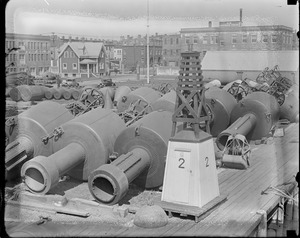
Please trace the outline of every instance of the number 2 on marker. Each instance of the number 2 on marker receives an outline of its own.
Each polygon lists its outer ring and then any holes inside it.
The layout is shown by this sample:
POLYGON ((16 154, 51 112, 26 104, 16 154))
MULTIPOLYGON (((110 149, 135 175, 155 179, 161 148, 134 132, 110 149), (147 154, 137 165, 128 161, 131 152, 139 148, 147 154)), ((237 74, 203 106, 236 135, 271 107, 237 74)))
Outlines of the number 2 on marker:
POLYGON ((183 168, 184 170, 185 167, 183 165, 185 162, 184 158, 179 158, 179 160, 180 164, 179 164, 178 168, 183 168))

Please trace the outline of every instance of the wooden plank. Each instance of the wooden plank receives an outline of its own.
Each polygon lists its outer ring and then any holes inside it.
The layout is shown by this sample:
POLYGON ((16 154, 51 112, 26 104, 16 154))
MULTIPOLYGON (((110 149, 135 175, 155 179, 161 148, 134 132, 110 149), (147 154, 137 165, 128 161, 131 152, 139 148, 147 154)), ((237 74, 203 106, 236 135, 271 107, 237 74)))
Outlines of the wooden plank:
MULTIPOLYGON (((224 213, 226 213, 226 211, 224 211, 223 207, 224 206, 220 207, 219 211, 220 210, 224 213)), ((209 216, 210 219, 212 219, 212 216, 209 216)), ((215 217, 217 219, 218 218, 219 221, 219 218, 217 217, 215 217)), ((229 200, 228 202, 225 203, 228 204, 229 200)), ((218 213, 217 215, 219 215, 218 213)))
MULTIPOLYGON (((267 198, 262 197, 261 199, 258 199, 262 202, 259 202, 263 204, 264 201, 267 202, 270 200, 267 198)), ((250 223, 249 223, 249 219, 252 219, 248 217, 247 219, 243 219, 246 221, 244 223, 247 224, 252 224, 250 223)), ((240 229, 236 227, 235 227, 235 229, 233 228, 232 231, 233 233, 236 228, 238 230, 240 229)), ((277 198, 277 204, 280 200, 280 197, 277 198)), ((255 203, 255 198, 254 198, 252 203, 256 204, 255 203)), ((243 222, 241 225, 242 226, 243 226, 243 222)), ((275 194, 274 196, 276 196, 275 194)))
MULTIPOLYGON (((259 183, 258 187, 257 185, 257 189, 261 189, 259 190, 261 191, 263 187, 262 183, 259 183)), ((251 198, 251 196, 248 197, 251 199, 248 199, 249 201, 247 202, 250 204, 252 204, 248 202, 251 202, 251 200, 253 201, 257 200, 256 199, 252 197, 252 199, 251 198)), ((267 187, 268 184, 270 182, 267 180, 264 181, 267 187)), ((259 195, 261 194, 257 194, 258 196, 259 199, 261 197, 259 195)))

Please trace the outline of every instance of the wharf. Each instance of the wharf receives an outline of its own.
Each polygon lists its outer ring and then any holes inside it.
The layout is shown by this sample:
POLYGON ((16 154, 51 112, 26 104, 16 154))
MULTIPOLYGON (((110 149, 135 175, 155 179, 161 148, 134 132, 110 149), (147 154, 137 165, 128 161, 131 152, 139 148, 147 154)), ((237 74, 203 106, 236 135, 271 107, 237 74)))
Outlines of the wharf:
MULTIPOLYGON (((78 236, 82 237, 86 236, 90 237, 95 236, 99 237, 106 236, 122 237, 143 236, 225 236, 266 236, 267 232, 266 221, 268 221, 282 203, 288 201, 277 193, 273 188, 278 188, 288 193, 299 191, 295 182, 295 176, 299 170, 299 124, 292 123, 284 129, 285 135, 282 137, 273 137, 268 143, 259 145, 252 144, 252 152, 250 160, 250 167, 246 170, 223 169, 218 174, 220 193, 227 195, 227 200, 211 211, 201 217, 197 224, 192 218, 184 217, 170 217, 167 225, 159 228, 142 228, 138 227, 133 224, 129 225, 119 224, 111 224, 102 222, 92 223, 82 221, 74 223, 62 223, 47 222, 41 225, 13 221, 5 220, 6 232, 13 235, 18 235, 17 231, 24 230, 31 230, 34 236, 78 236)), ((294 216, 297 225, 298 223, 298 214, 294 216)), ((294 229, 299 233, 299 226, 298 224, 294 229)))

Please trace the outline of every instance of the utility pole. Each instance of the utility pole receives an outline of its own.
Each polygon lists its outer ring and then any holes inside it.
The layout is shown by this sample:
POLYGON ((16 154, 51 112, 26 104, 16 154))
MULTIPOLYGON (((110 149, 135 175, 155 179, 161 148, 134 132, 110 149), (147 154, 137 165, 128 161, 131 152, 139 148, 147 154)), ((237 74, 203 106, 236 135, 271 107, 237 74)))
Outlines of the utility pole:
POLYGON ((150 82, 149 77, 149 66, 150 68, 149 59, 149 0, 147 0, 147 84, 151 83, 150 82))

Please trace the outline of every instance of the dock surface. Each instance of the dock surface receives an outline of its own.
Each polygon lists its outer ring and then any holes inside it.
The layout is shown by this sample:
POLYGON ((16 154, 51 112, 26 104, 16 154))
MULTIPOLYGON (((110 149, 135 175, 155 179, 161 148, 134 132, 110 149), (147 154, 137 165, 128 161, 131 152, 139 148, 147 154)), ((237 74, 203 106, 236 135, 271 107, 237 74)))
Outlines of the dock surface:
POLYGON ((262 211, 265 211, 268 216, 278 205, 282 201, 282 197, 272 188, 285 188, 286 191, 292 190, 295 186, 295 176, 299 169, 299 124, 294 123, 285 128, 285 135, 282 137, 274 137, 266 144, 252 146, 252 152, 250 160, 250 167, 246 170, 223 169, 218 175, 220 194, 226 194, 227 200, 211 211, 201 217, 197 224, 192 218, 184 217, 170 218, 167 225, 159 228, 141 228, 134 225, 127 226, 115 224, 97 223, 57 224, 50 222, 40 225, 21 222, 5 221, 6 233, 13 235, 18 235, 17 231, 21 229, 35 231, 35 236, 98 236, 96 237, 105 236, 123 237, 130 236, 196 236, 255 236, 258 228, 262 220, 262 211))

